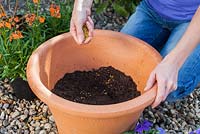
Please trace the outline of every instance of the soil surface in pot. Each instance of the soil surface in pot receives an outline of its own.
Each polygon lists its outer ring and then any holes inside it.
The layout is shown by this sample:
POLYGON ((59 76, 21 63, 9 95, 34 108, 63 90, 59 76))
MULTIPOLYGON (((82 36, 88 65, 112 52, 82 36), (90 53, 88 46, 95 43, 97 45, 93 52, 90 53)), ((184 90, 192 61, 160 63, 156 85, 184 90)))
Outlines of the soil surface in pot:
POLYGON ((86 104, 97 105, 102 105, 113 104, 122 102, 127 101, 136 97, 140 95, 140 91, 137 91, 137 87, 135 83, 130 76, 127 76, 122 72, 110 66, 108 67, 102 67, 98 69, 89 71, 76 71, 72 73, 66 73, 64 77, 57 82, 52 92, 63 98, 74 102, 86 104))

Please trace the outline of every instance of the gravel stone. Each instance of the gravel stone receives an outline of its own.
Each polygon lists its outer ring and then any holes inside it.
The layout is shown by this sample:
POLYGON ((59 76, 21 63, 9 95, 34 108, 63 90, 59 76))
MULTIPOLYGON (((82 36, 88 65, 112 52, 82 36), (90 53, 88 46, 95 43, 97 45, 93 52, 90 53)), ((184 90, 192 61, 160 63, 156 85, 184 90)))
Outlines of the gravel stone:
POLYGON ((1 120, 4 120, 5 114, 4 110, 3 112, 2 110, 0 117, 1 120))
POLYGON ((12 116, 10 117, 15 118, 20 115, 20 112, 16 111, 10 115, 12 116))
POLYGON ((29 134, 29 130, 24 130, 24 134, 29 134))
POLYGON ((9 106, 10 105, 6 103, 3 105, 3 109, 7 109, 9 106))
POLYGON ((3 126, 3 122, 4 121, 0 120, 0 128, 3 126))
POLYGON ((20 116, 20 118, 23 122, 28 116, 24 114, 20 116))
POLYGON ((51 128, 51 124, 50 123, 46 123, 44 126, 45 129, 49 131, 51 128))
POLYGON ((3 126, 5 127, 10 123, 6 120, 3 121, 3 126))
POLYGON ((57 134, 55 132, 51 132, 48 134, 57 134))
POLYGON ((49 120, 52 122, 54 122, 54 119, 52 115, 50 117, 49 115, 49 120))
POLYGON ((34 109, 30 109, 29 111, 29 115, 35 115, 37 113, 34 109))
POLYGON ((39 127, 41 126, 37 126, 35 129, 35 131, 40 131, 41 128, 39 127))
POLYGON ((42 130, 38 133, 41 134, 46 134, 48 133, 44 130, 42 130))

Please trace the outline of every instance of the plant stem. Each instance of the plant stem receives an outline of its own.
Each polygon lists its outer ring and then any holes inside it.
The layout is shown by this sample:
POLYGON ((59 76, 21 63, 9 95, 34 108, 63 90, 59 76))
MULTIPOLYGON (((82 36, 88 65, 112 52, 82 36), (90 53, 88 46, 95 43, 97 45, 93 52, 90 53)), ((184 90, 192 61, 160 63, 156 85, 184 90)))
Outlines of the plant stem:
POLYGON ((17 11, 18 4, 18 0, 16 0, 14 14, 13 12, 13 17, 14 17, 17 11))

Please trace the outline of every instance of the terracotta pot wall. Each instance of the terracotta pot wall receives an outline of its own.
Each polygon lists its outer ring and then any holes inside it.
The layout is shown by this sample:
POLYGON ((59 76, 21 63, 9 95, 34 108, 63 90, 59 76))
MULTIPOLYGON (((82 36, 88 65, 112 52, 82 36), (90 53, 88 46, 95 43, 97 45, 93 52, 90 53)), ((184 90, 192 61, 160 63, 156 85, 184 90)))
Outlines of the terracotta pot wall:
POLYGON ((119 37, 117 38, 113 35, 107 35, 103 34, 98 36, 91 41, 88 45, 84 45, 80 46, 75 43, 72 37, 66 38, 61 39, 63 40, 53 41, 49 41, 48 48, 48 53, 42 53, 40 61, 46 61, 40 64, 43 64, 40 69, 41 73, 40 76, 45 78, 41 79, 46 85, 48 89, 52 89, 55 84, 59 79, 63 77, 66 72, 72 72, 75 70, 90 70, 94 68, 98 68, 102 66, 107 66, 111 65, 116 68, 124 72, 132 77, 138 85, 138 89, 142 92, 145 85, 150 72, 154 67, 158 63, 155 63, 155 55, 148 51, 147 46, 141 45, 141 42, 132 42, 129 40, 124 40, 119 37), (58 44, 51 47, 54 43, 58 44), (132 49, 135 51, 128 51, 132 49))
POLYGON ((48 105, 54 117, 60 134, 119 134, 129 129, 136 123, 144 108, 152 103, 156 95, 156 86, 143 94, 143 87, 144 88, 149 75, 152 69, 161 61, 161 57, 158 52, 143 42, 137 39, 120 33, 101 30, 97 30, 93 39, 88 45, 77 45, 69 33, 63 34, 48 41, 41 45, 32 55, 29 60, 27 68, 27 78, 30 86, 35 94, 44 102, 48 105), (89 70, 103 66, 110 66, 110 65, 124 72, 132 77, 138 86, 138 88, 142 93, 142 95, 134 99, 125 102, 112 105, 88 105, 76 103, 66 100, 50 92, 50 91, 58 80, 63 77, 65 73, 77 70, 89 70))
POLYGON ((117 118, 105 118, 107 119, 99 118, 85 118, 77 116, 72 116, 69 114, 63 113, 52 108, 50 108, 53 114, 54 118, 56 118, 56 123, 60 134, 119 134, 119 132, 123 132, 126 130, 128 130, 135 126, 136 125, 132 122, 135 122, 139 119, 134 117, 139 117, 142 111, 132 114, 121 117, 121 116, 117 118), (56 116, 59 115, 61 114, 64 116, 56 116), (82 125, 77 125, 77 124, 81 124, 82 125), (62 120, 65 119, 65 121, 62 120), (65 126, 67 127, 62 127, 65 126))

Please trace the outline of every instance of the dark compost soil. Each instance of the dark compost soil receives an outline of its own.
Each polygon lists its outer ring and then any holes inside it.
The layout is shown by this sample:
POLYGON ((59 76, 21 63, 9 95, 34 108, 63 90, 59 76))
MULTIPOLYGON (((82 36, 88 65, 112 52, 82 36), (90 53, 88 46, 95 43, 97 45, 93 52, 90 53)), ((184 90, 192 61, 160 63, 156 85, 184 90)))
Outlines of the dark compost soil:
POLYGON ((85 104, 100 105, 113 104, 122 102, 127 101, 136 97, 140 95, 140 91, 137 91, 137 87, 135 83, 130 76, 127 76, 123 73, 118 70, 114 69, 114 68, 110 66, 108 67, 102 67, 96 70, 88 71, 76 71, 72 73, 66 73, 64 77, 57 82, 52 92, 58 95, 59 96, 71 101, 85 104))

